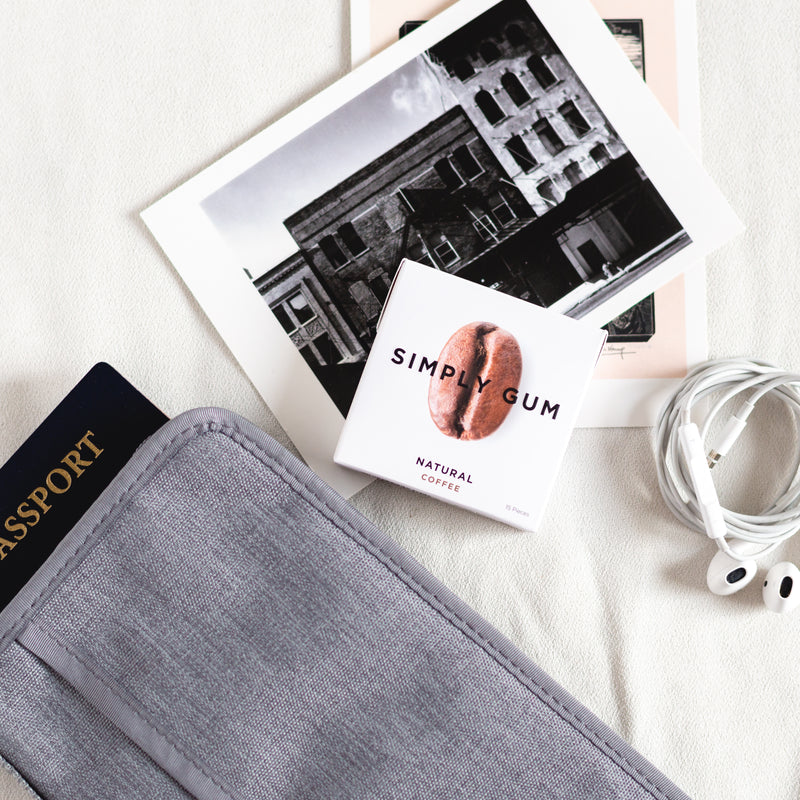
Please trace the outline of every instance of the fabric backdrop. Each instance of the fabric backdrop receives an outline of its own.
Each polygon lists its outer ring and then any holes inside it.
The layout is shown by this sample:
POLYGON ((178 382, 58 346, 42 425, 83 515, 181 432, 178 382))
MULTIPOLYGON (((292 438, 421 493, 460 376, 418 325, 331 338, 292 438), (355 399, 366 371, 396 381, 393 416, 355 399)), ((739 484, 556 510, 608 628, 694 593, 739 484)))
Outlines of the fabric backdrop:
MULTIPOLYGON (((109 361, 170 416, 194 406, 217 405, 235 410, 288 446, 288 439, 137 216, 142 208, 340 76, 349 66, 347 0, 239 0, 235 3, 67 0, 56 4, 6 0, 0 42, 0 458, 6 460, 93 363, 109 361)), ((764 610, 757 583, 733 598, 715 598, 703 587, 706 565, 713 552, 706 540, 673 520, 657 492, 650 429, 578 430, 572 438, 543 526, 528 535, 380 481, 355 496, 356 505, 687 792, 698 798, 794 799, 800 796, 800 688, 796 665, 800 650, 800 614, 782 617, 764 610)), ((753 9, 728 0, 701 0, 698 19, 704 162, 747 226, 746 232, 708 260, 709 345, 712 356, 756 356, 800 371, 798 304, 798 102, 800 91, 799 10, 788 0, 753 9)), ((773 405, 754 414, 737 450, 719 469, 723 501, 755 513, 766 503, 798 440, 795 429, 782 411, 773 405)), ((800 560, 800 537, 767 561, 800 560)), ((25 796, 0 772, 0 798, 25 796)))

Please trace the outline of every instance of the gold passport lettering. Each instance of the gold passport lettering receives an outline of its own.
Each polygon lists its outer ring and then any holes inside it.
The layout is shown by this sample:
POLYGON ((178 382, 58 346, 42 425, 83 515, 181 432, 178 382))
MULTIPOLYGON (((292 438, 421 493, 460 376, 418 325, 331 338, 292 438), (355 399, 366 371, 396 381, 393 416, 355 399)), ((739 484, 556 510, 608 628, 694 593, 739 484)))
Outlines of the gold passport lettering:
POLYGON ((11 539, 0 536, 0 560, 4 559, 8 553, 27 535, 29 529, 37 525, 43 516, 52 508, 53 496, 63 495, 72 488, 73 481, 83 475, 86 468, 90 467, 104 450, 98 447, 92 440, 94 433, 90 429, 59 462, 68 468, 58 466, 48 472, 42 485, 35 487, 17 507, 16 513, 7 517, 4 523, 5 530, 11 535, 11 539))

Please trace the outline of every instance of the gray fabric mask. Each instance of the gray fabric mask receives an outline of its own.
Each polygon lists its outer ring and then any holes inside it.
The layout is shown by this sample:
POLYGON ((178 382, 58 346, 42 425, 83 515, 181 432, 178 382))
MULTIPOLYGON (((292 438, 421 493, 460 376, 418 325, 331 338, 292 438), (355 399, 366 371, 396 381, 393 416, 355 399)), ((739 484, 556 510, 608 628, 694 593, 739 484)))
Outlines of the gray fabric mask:
POLYGON ((475 613, 277 443, 236 414, 202 408, 174 418, 149 439, 0 616, 0 753, 43 798, 193 798, 212 800, 251 798, 468 798, 677 800, 686 796, 475 613))

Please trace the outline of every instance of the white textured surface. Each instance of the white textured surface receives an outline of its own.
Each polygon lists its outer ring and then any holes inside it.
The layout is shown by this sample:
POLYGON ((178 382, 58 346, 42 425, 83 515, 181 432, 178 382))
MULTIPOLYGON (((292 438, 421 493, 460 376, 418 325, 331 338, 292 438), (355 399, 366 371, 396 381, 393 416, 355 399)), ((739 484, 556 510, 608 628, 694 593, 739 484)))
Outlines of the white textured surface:
MULTIPOLYGON (((285 0, 226 3, 174 1, 4 3, 0 53, 0 458, 5 460, 94 362, 106 359, 169 414, 200 405, 219 405, 238 411, 286 444, 286 438, 138 218, 141 208, 345 72, 349 61, 347 0, 285 0)), ((520 647, 694 797, 787 800, 800 797, 800 614, 783 618, 763 610, 757 585, 730 599, 715 598, 703 588, 710 546, 671 519, 656 488, 650 430, 576 431, 540 534, 526 535, 391 485, 376 483, 355 498, 355 504, 516 642, 520 647)), ((800 179, 797 139, 800 57, 796 42, 800 13, 790 0, 778 0, 756 13, 728 0, 701 0, 699 38, 705 164, 748 226, 747 232, 708 261, 709 345, 713 356, 754 355, 800 371, 798 183, 800 179)), ((720 467, 730 501, 753 512, 766 499, 777 464, 754 455, 760 427, 766 442, 792 448, 796 435, 780 413, 781 434, 764 413, 755 415, 733 464, 720 467)), ((24 797, 0 772, 0 798, 24 797)), ((800 561, 800 539, 785 546, 782 556, 800 561)))

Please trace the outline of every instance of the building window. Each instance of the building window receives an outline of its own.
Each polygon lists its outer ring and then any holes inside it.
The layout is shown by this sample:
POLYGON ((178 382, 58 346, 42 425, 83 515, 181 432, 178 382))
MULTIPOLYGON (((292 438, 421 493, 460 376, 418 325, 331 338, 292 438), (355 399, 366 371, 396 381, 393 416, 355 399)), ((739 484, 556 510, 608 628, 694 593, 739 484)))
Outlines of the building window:
POLYGON ((530 95, 519 79, 514 73, 506 72, 501 79, 501 84, 511 99, 517 107, 521 107, 531 99, 530 95))
POLYGON ((315 318, 316 315, 302 291, 298 291, 291 296, 286 302, 296 318, 300 325, 306 324, 315 318))
POLYGON ((570 162, 564 169, 564 174, 570 184, 571 188, 577 186, 584 179, 584 174, 580 165, 576 162, 570 162))
POLYGON ((396 197, 401 201, 401 207, 403 207, 412 213, 416 210, 408 195, 402 187, 397 190, 396 197))
POLYGON ((590 239, 578 246, 577 250, 590 269, 594 273, 602 273, 604 267, 607 263, 607 259, 605 258, 595 242, 590 239))
POLYGON ((564 118, 574 134, 580 138, 590 132, 591 126, 573 101, 569 101, 560 106, 559 111, 564 118))
POLYGON ((513 210, 508 204, 502 194, 498 193, 495 197, 490 199, 492 214, 502 227, 506 227, 517 218, 513 210))
POLYGON ((500 59, 502 57, 499 49, 495 43, 491 41, 485 41, 479 47, 479 52, 484 61, 489 64, 500 59))
POLYGON ((276 318, 287 333, 292 334, 316 318, 316 313, 301 290, 297 291, 275 304, 271 309, 276 318))
POLYGON ((489 123, 494 125, 502 121, 506 116, 492 95, 487 90, 481 90, 476 94, 475 99, 479 108, 489 123))
POLYGON ((327 332, 323 332, 310 342, 299 349, 300 353, 312 369, 316 366, 324 366, 338 363, 342 359, 342 354, 336 345, 331 339, 327 332))
POLYGON ((271 309, 273 313, 287 334, 290 334, 297 329, 297 325, 295 321, 290 318, 282 304, 280 304, 271 309))
POLYGON ((498 226, 488 214, 484 214, 473 219, 472 224, 481 239, 485 242, 498 242, 498 226))
POLYGON ((474 156, 470 149, 467 145, 462 145, 455 149, 453 154, 461 172, 470 181, 484 172, 483 168, 474 156))
POLYGON ((373 293, 381 303, 384 303, 388 296, 389 285, 388 284, 385 272, 368 279, 368 284, 373 293))
POLYGON ((506 149, 513 158, 519 167, 526 173, 530 172, 538 166, 538 162, 530 152, 527 146, 523 140, 519 135, 514 135, 505 144, 506 149))
POLYGON ((551 204, 557 204, 559 201, 556 188, 553 180, 548 178, 537 185, 537 190, 540 196, 551 204))
POLYGON ((443 158, 434 163, 434 168, 447 189, 453 191, 465 185, 465 182, 461 176, 456 170, 447 158, 443 158))
POLYGON ((506 28, 506 40, 513 46, 519 46, 523 45, 527 42, 528 38, 520 26, 515 23, 513 23, 506 28))
POLYGON ((344 224, 338 229, 338 233, 347 248, 353 257, 355 257, 367 251, 367 247, 359 235, 352 223, 349 222, 344 224))
POLYGON ((457 252, 451 243, 446 239, 433 249, 436 255, 444 266, 449 266, 457 262, 460 258, 457 252))
POLYGON ((320 361, 309 345, 306 345, 298 349, 301 355, 312 370, 315 367, 320 365, 320 361))
POLYGON ((600 169, 612 161, 608 150, 604 144, 599 144, 590 149, 590 155, 600 169))
POLYGON ((459 58, 454 61, 452 66, 454 75, 462 81, 466 80, 474 75, 475 71, 473 66, 469 60, 465 58, 459 58))
POLYGON ((426 247, 422 241, 418 240, 409 244, 407 250, 407 256, 410 260, 433 267, 435 266, 434 262, 429 253, 426 247))
POLYGON ((546 89, 553 85, 557 82, 557 78, 547 63, 542 57, 534 55, 527 60, 527 64, 528 68, 542 88, 546 89))
POLYGON ((543 118, 537 121, 533 126, 534 132, 538 135, 544 146, 550 155, 555 155, 564 149, 566 145, 552 126, 549 120, 543 118))
POLYGON ((339 269, 350 261, 336 241, 333 236, 329 235, 322 238, 319 243, 320 248, 334 269, 339 269))

